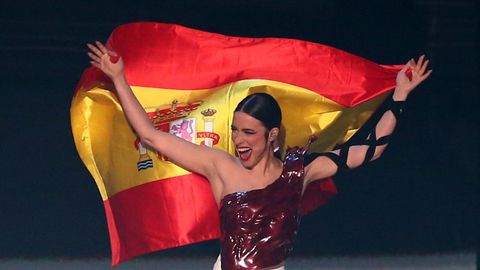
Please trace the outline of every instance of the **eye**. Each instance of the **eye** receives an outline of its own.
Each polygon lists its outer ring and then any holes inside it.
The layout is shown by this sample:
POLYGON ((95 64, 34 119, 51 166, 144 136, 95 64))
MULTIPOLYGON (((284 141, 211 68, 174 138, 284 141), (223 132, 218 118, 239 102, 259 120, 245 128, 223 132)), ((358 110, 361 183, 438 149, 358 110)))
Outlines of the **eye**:
POLYGON ((246 130, 245 133, 249 135, 253 135, 257 133, 251 130, 246 130))

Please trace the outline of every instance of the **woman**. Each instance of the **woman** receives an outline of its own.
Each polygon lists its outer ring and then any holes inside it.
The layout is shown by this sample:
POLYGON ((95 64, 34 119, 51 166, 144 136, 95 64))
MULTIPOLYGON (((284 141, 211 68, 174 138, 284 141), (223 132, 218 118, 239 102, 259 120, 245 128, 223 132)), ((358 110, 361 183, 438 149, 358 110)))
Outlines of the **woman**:
POLYGON ((276 142, 279 135, 281 123, 281 111, 277 103, 271 96, 264 94, 256 94, 249 96, 239 103, 234 113, 232 125, 232 139, 239 157, 234 157, 223 151, 190 143, 174 135, 156 130, 132 92, 124 75, 124 65, 122 59, 113 52, 107 50, 99 41, 95 45, 89 44, 91 64, 104 72, 113 82, 126 117, 142 141, 154 149, 168 156, 169 160, 188 170, 205 176, 209 181, 215 200, 220 207, 221 227, 222 235, 221 240, 222 252, 213 269, 282 269, 286 258, 291 250, 300 218, 300 199, 305 188, 313 181, 333 176, 339 169, 357 167, 364 163, 379 157, 387 145, 387 138, 393 131, 396 124, 396 117, 401 111, 401 105, 407 98, 411 91, 431 74, 431 70, 427 71, 428 62, 422 55, 418 61, 410 60, 398 74, 396 88, 392 97, 391 108, 384 113, 364 144, 350 146, 327 153, 313 155, 308 165, 304 165, 304 156, 309 147, 289 149, 283 162, 275 156, 276 142))

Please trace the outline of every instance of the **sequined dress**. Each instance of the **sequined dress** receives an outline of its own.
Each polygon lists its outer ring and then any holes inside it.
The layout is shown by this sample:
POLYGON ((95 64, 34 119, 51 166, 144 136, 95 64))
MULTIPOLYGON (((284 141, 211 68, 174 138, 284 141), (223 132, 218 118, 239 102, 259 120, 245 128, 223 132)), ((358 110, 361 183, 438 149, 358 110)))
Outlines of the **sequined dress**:
POLYGON ((307 148, 297 148, 288 149, 284 161, 282 175, 266 188, 242 192, 231 193, 225 196, 222 200, 220 208, 221 242, 221 264, 223 270, 252 269, 262 269, 279 265, 284 262, 291 251, 294 240, 296 236, 301 216, 300 207, 303 186, 304 172, 304 156, 307 148))

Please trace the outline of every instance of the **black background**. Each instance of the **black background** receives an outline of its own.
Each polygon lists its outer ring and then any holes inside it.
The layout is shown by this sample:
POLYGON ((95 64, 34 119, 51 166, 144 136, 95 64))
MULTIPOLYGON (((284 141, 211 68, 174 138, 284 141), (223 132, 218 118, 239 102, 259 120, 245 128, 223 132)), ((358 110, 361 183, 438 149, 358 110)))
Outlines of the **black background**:
MULTIPOLYGON (((68 256, 109 256, 110 249, 102 202, 93 180, 80 160, 74 146, 69 123, 69 107, 75 86, 88 62, 85 44, 97 39, 104 41, 117 25, 135 21, 150 21, 174 23, 202 30, 237 36, 297 38, 327 44, 384 64, 401 64, 424 53, 430 58, 434 73, 411 97, 392 144, 381 160, 338 177, 339 194, 331 203, 303 219, 295 251, 297 255, 413 253, 472 250, 477 246, 479 177, 478 140, 478 120, 473 116, 478 108, 478 17, 474 1, 370 1, 257 1, 121 1, 111 2, 77 1, 18 1, 2 0, 0 8, 0 108, 1 112, 0 223, 0 257, 68 256)), ((159 253, 165 255, 216 254, 218 247, 215 241, 159 253)))

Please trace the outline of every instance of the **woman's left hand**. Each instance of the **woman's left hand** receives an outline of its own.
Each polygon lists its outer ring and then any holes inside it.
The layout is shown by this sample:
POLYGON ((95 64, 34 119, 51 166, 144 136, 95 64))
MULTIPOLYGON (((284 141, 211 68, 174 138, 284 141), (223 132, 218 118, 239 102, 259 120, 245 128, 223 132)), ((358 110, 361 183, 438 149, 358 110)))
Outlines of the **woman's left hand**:
POLYGON ((95 44, 87 44, 90 51, 87 53, 91 60, 90 63, 105 73, 109 77, 113 80, 124 76, 124 65, 123 60, 116 52, 109 50, 100 42, 96 40, 95 44))
POLYGON ((417 62, 413 59, 409 60, 399 72, 396 79, 396 86, 394 94, 394 100, 405 100, 410 93, 414 89, 422 82, 429 77, 433 70, 427 70, 429 60, 426 60, 424 55, 419 57, 417 62))

